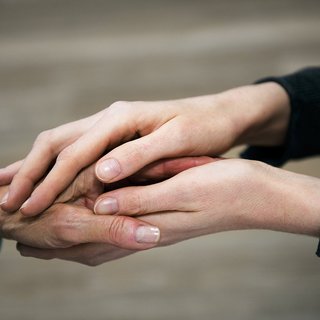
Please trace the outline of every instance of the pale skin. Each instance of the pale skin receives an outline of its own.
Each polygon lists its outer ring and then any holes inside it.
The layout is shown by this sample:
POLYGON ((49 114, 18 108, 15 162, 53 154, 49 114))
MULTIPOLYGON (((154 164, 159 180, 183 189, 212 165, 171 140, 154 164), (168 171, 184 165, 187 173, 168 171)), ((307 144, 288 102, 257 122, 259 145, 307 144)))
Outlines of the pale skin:
MULTIPOLYGON (((2 209, 10 212, 21 208, 21 212, 28 216, 38 214, 50 206, 55 200, 59 193, 63 191, 82 169, 96 161, 108 150, 105 156, 100 159, 96 167, 96 173, 100 180, 107 183, 118 181, 131 175, 152 162, 166 158, 189 156, 217 156, 225 152, 235 145, 243 143, 253 144, 274 145, 280 144, 284 141, 289 113, 288 98, 283 89, 275 82, 238 88, 218 94, 171 101, 145 102, 117 102, 106 109, 88 118, 59 127, 40 134, 31 151, 23 162, 8 170, 17 171, 9 189, 8 197, 2 200, 2 209), (34 188, 47 172, 48 168, 53 161, 57 161, 41 184, 34 188)), ((6 182, 7 171, 3 170, 0 174, 0 181, 6 182)))
MULTIPOLYGON (((78 262, 92 266, 123 257, 138 251, 149 249, 157 245, 161 245, 158 237, 155 241, 148 236, 146 241, 136 241, 135 232, 142 226, 156 228, 149 223, 140 220, 122 216, 97 216, 91 211, 94 201, 103 190, 103 184, 94 176, 94 166, 91 166, 81 172, 69 187, 56 199, 56 203, 49 209, 37 217, 26 217, 19 212, 10 215, 0 209, 0 236, 9 239, 13 239, 20 242, 17 247, 22 255, 28 255, 44 259, 59 258, 78 262)), ((135 182, 143 180, 155 182, 174 175, 189 168, 212 162, 217 160, 206 157, 175 159, 157 162, 143 169, 132 178, 135 182)), ((1 187, 0 195, 7 193, 7 187, 1 187)), ((128 180, 120 183, 127 186, 133 183, 128 180)), ((110 190, 121 185, 108 185, 110 190)))
POLYGON ((76 179, 73 186, 66 191, 58 201, 68 201, 68 204, 56 204, 39 217, 26 217, 19 212, 12 214, 1 212, 1 235, 19 242, 18 249, 22 255, 45 259, 57 258, 79 262, 88 265, 96 265, 126 256, 135 252, 161 246, 172 244, 202 235, 237 229, 265 229, 317 236, 319 232, 319 209, 320 183, 319 179, 292 173, 263 164, 259 162, 234 159, 222 160, 224 161, 205 160, 206 164, 191 168, 161 182, 151 185, 135 187, 130 186, 108 192, 107 196, 112 196, 119 201, 119 213, 112 215, 95 215, 85 205, 87 196, 80 191, 88 192, 90 185, 95 186, 98 180, 92 179, 92 171, 86 179, 76 179), (134 230, 141 222, 158 227, 161 231, 161 236, 156 243, 136 243, 132 235, 134 230), (136 216, 146 214, 142 217, 134 219, 123 215, 136 216), (166 201, 161 197, 166 194, 166 201))
MULTIPOLYGON (((259 85, 242 87, 216 95, 162 102, 120 102, 92 117, 54 129, 42 134, 25 160, 12 165, 0 172, 0 180, 3 185, 11 182, 8 198, 6 187, 2 192, 4 197, 1 208, 12 213, 20 208, 20 212, 13 215, 2 213, 2 234, 25 244, 18 247, 22 254, 48 259, 55 257, 95 265, 136 251, 174 243, 201 235, 236 229, 267 229, 316 236, 320 235, 319 179, 287 172, 259 162, 235 159, 218 161, 208 158, 188 158, 189 165, 181 165, 181 159, 175 159, 177 170, 162 170, 167 166, 153 161, 175 157, 219 155, 233 146, 244 143, 260 145, 281 145, 285 139, 290 111, 288 98, 284 90, 274 82, 259 85), (143 186, 120 187, 115 190, 98 190, 93 197, 84 203, 54 205, 38 217, 22 219, 36 215, 52 205, 72 181, 77 185, 77 176, 82 169, 94 163, 104 154, 105 150, 109 150, 97 163, 89 181, 112 183, 134 175, 137 181, 164 180, 157 183, 143 186), (127 220, 136 227, 142 223, 159 229, 158 239, 152 243, 137 244, 121 228, 115 233, 104 227, 103 237, 90 239, 87 229, 100 224, 100 231, 105 222, 118 218, 127 220), (78 228, 66 247, 50 243, 45 247, 39 244, 48 234, 57 237, 52 218, 58 210, 58 221, 77 222, 70 227, 68 223, 62 224, 66 229, 78 228), (48 165, 57 158, 56 164, 47 175, 48 165), (28 228, 32 227, 33 243, 28 240, 28 228), (112 158, 110 169, 102 166, 112 158), (143 216, 136 219, 128 216, 143 216), (94 216, 90 209, 96 211, 94 216)), ((77 187, 84 194, 92 191, 88 183, 85 188, 77 187)), ((69 233, 58 231, 58 237, 69 233)))

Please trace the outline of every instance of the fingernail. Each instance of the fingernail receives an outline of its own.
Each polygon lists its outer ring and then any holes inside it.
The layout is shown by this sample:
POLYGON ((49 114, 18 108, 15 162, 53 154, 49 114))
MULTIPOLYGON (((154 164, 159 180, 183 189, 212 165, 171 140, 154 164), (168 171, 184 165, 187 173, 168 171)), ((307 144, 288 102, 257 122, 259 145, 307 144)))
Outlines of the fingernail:
POLYGON ((140 226, 136 231, 135 237, 137 242, 140 243, 154 243, 152 244, 158 243, 158 242, 160 238, 160 232, 159 228, 155 227, 145 226, 140 226))
POLYGON ((118 204, 117 200, 113 198, 106 198, 97 202, 94 208, 94 212, 97 214, 113 214, 119 211, 118 204))
POLYGON ((28 204, 30 200, 30 198, 24 202, 20 208, 20 210, 25 208, 28 204))
POLYGON ((114 159, 109 159, 102 162, 102 163, 98 165, 97 170, 97 174, 98 178, 106 182, 114 178, 120 174, 121 170, 120 165, 118 161, 114 159))
POLYGON ((1 200, 0 205, 0 206, 6 203, 8 199, 9 193, 6 193, 1 200))

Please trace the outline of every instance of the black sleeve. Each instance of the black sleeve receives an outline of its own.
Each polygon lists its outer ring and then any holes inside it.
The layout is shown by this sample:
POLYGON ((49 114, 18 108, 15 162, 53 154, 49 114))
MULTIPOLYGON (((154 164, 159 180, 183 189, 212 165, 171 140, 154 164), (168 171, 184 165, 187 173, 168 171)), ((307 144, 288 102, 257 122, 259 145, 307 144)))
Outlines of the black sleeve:
POLYGON ((292 74, 280 77, 270 77, 259 80, 257 83, 269 82, 272 81, 278 83, 285 89, 289 96, 291 108, 291 113, 288 130, 285 143, 281 146, 277 147, 271 147, 251 146, 244 151, 241 155, 243 158, 262 161, 275 166, 280 166, 290 159, 297 159, 320 154, 320 67, 314 67, 301 70, 292 74))

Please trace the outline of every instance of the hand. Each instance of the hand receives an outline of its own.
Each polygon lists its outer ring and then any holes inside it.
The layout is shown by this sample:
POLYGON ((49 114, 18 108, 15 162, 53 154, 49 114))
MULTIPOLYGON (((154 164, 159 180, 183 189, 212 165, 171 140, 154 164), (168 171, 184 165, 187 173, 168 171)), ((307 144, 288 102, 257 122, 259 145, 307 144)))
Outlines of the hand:
POLYGON ((107 151, 106 155, 100 160, 96 168, 96 172, 101 181, 110 183, 126 178, 152 162, 166 158, 185 156, 210 155, 219 155, 235 145, 241 143, 272 144, 281 144, 284 138, 289 115, 288 97, 283 89, 274 83, 242 87, 215 95, 171 101, 149 102, 118 102, 96 115, 43 133, 37 139, 32 150, 24 161, 0 172, 0 181, 7 183, 8 174, 16 173, 7 196, 2 201, 2 208, 10 212, 18 209, 28 197, 21 210, 25 215, 33 215, 41 212, 53 203, 59 193, 63 191, 81 170, 94 162, 107 151), (34 191, 35 186, 44 176, 45 178, 34 191), (48 168, 53 163, 53 167, 46 176, 48 168))
MULTIPOLYGON (((168 180, 149 186, 131 187, 112 191, 100 197, 97 204, 107 197, 113 197, 118 203, 119 209, 115 215, 126 214, 133 216, 143 215, 139 219, 157 226, 161 229, 161 236, 158 246, 167 245, 198 236, 211 233, 236 229, 267 229, 319 236, 320 217, 319 212, 319 203, 320 183, 318 179, 292 173, 265 165, 259 162, 240 160, 224 160, 190 169, 179 174, 168 180)), ((96 265, 127 254, 132 253, 99 244, 87 244, 69 248, 52 250, 34 248, 19 244, 18 249, 22 255, 45 259, 57 258, 67 260, 75 261, 90 265, 96 265)))
POLYGON ((45 249, 54 249, 69 248, 78 245, 88 243, 102 243, 130 250, 143 250, 151 248, 157 245, 160 237, 160 231, 157 227, 143 221, 123 216, 100 216, 94 215, 92 211, 80 205, 68 204, 55 204, 37 217, 25 217, 19 212, 11 214, 0 212, 0 237, 17 241, 29 246, 45 249))
MULTIPOLYGON (((140 250, 148 249, 156 245, 160 235, 158 228, 139 220, 126 217, 95 216, 88 208, 92 208, 94 202, 104 189, 102 183, 94 176, 94 164, 80 173, 67 190, 62 193, 55 203, 69 202, 69 204, 56 204, 38 217, 30 218, 24 217, 20 212, 9 214, 0 211, 0 236, 20 242, 18 248, 22 255, 31 255, 42 258, 58 258, 80 262, 89 265, 95 265, 125 256, 140 250), (146 232, 147 228, 151 228, 151 232, 146 232), (142 240, 144 235, 147 241, 142 240), (142 233, 140 227, 144 228, 142 233)), ((142 170, 133 177, 131 181, 152 181, 161 180, 194 166, 204 164, 215 160, 207 157, 170 159, 152 164, 142 170)), ((120 184, 124 186, 130 185, 130 181, 124 181, 120 184)), ((5 193, 7 188, 3 187, 0 194, 5 193)))
POLYGON ((94 209, 97 214, 105 214, 139 216, 144 221, 158 226, 161 230, 160 245, 170 244, 197 236, 230 230, 251 229, 264 229, 319 236, 320 217, 319 212, 320 180, 315 178, 297 174, 273 167, 260 162, 235 159, 228 159, 221 161, 205 164, 182 172, 175 176, 159 183, 146 186, 127 187, 108 192, 97 199, 94 209))
MULTIPOLYGON (((138 219, 159 227, 161 231, 161 237, 157 246, 167 245, 198 236, 211 233, 236 229, 267 229, 318 236, 320 223, 319 208, 320 181, 317 179, 280 170, 258 162, 242 160, 225 160, 217 162, 205 164, 196 168, 192 168, 179 174, 168 180, 150 186, 129 187, 109 192, 98 199, 96 206, 107 197, 112 197, 118 201, 119 211, 113 215, 117 217, 124 214, 135 216, 143 215, 138 219)), ((95 265, 132 253, 131 251, 119 251, 113 247, 94 243, 77 246, 52 250, 34 248, 24 245, 19 245, 18 249, 22 255, 46 259, 58 258, 75 261, 90 265, 95 265)), ((66 217, 66 212, 61 212, 61 218, 66 217)))

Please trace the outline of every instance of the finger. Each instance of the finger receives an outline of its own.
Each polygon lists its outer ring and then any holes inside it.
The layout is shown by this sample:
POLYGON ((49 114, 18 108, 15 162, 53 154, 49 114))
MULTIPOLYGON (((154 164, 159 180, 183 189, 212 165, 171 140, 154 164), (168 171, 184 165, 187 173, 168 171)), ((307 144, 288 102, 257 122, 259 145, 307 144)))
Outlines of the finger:
POLYGON ((201 156, 199 157, 186 157, 167 159, 160 160, 148 165, 135 174, 130 178, 131 181, 140 182, 146 182, 151 180, 156 181, 164 180, 190 168, 203 165, 212 162, 217 161, 223 158, 213 158, 205 156, 201 156))
POLYGON ((148 214, 157 212, 161 212, 184 209, 184 202, 181 196, 182 192, 176 192, 181 188, 180 181, 175 177, 152 185, 128 187, 111 191, 104 194, 98 197, 95 203, 94 212, 99 215, 111 214, 135 216, 148 214))
POLYGON ((94 125, 91 129, 72 144, 63 150, 59 155, 56 163, 45 179, 34 191, 29 199, 21 208, 21 212, 28 216, 36 215, 44 210, 53 203, 59 193, 63 191, 72 181, 80 170, 96 161, 104 152, 114 144, 118 144, 122 141, 132 138, 136 133, 136 131, 132 117, 132 113, 113 112, 113 108, 110 112, 106 112, 104 117, 94 125))
POLYGON ((26 246, 20 243, 17 244, 17 249, 22 256, 28 257, 32 257, 45 260, 58 259, 77 262, 83 264, 90 266, 95 266, 133 254, 135 251, 131 250, 121 249, 111 245, 98 243, 91 243, 78 245, 70 248, 60 249, 40 249, 32 247, 26 246))
POLYGON ((23 160, 21 160, 11 164, 5 168, 0 169, 0 186, 7 185, 11 183, 13 178, 17 173, 21 167, 23 162, 23 160))
POLYGON ((72 242, 77 240, 81 243, 94 242, 99 242, 108 243, 121 248, 133 250, 143 250, 156 246, 160 239, 160 230, 156 227, 135 219, 123 216, 99 216, 93 215, 90 210, 90 217, 81 228, 78 225, 73 235, 70 229, 65 233, 66 239, 72 242))
POLYGON ((94 164, 81 171, 68 187, 55 199, 54 203, 63 203, 70 202, 85 206, 91 210, 93 209, 94 201, 100 194, 104 192, 104 185, 95 177, 94 170, 94 164))
POLYGON ((96 163, 96 174, 99 180, 105 183, 108 183, 120 180, 132 175, 151 163, 161 159, 180 156, 185 150, 185 144, 180 141, 184 138, 178 137, 179 133, 177 133, 176 125, 170 121, 169 121, 155 131, 138 139, 128 142, 114 149, 96 163))
POLYGON ((35 185, 43 176, 59 152, 78 138, 91 125, 94 118, 88 118, 65 125, 64 125, 52 130, 46 131, 39 135, 34 144, 32 149, 25 159, 20 169, 14 177, 10 186, 8 196, 5 204, 2 205, 3 210, 8 211, 15 211, 19 209, 23 203, 30 195, 35 185))
POLYGON ((157 227, 136 219, 130 217, 120 216, 100 216, 94 215, 92 211, 84 207, 74 205, 58 204, 53 206, 44 214, 38 218, 25 217, 20 214, 10 215, 10 218, 4 221, 1 232, 3 237, 14 240, 29 246, 45 249, 55 249, 68 248, 79 244, 88 243, 107 243, 124 249, 133 250, 144 250, 156 246, 160 239, 160 231, 157 227))
MULTIPOLYGON (((194 196, 191 189, 192 186, 187 187, 186 182, 192 184, 192 170, 197 169, 193 167, 209 164, 208 163, 225 159, 223 158, 214 158, 202 157, 198 159, 196 158, 187 158, 186 162, 179 162, 179 159, 175 159, 173 162, 169 163, 169 172, 178 174, 176 176, 158 183, 144 186, 134 186, 118 189, 105 193, 97 198, 95 203, 94 210, 95 214, 109 214, 128 215, 132 216, 139 215, 143 215, 152 213, 178 210, 185 211, 190 209, 190 201, 194 196), (182 175, 181 169, 185 169, 183 173, 191 174, 190 178, 182 175)), ((163 161, 156 165, 151 170, 155 169, 154 174, 167 174, 167 168, 163 169, 163 161)))

